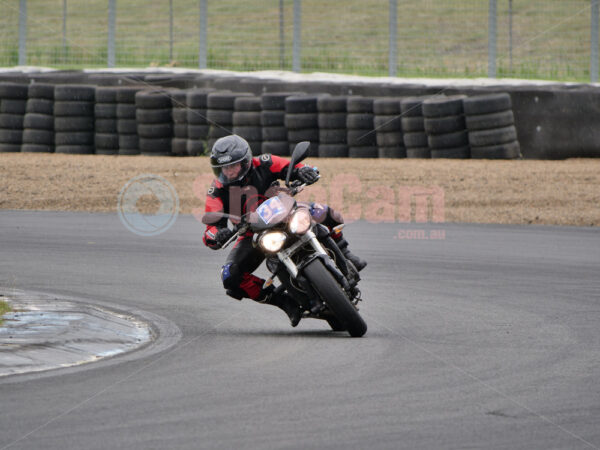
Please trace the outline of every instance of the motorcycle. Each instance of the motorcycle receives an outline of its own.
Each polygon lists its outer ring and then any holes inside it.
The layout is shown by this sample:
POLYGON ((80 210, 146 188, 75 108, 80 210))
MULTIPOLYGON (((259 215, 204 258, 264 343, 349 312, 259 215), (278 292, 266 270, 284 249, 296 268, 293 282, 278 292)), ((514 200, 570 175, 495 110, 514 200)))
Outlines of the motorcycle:
MULTIPOLYGON (((358 304, 361 300, 361 293, 358 287, 360 277, 357 269, 344 255, 330 235, 330 230, 325 226, 316 222, 310 213, 310 205, 298 202, 293 198, 307 186, 299 181, 290 182, 293 168, 308 155, 309 141, 298 143, 292 154, 285 182, 285 188, 276 186, 268 191, 273 194, 253 211, 241 216, 212 212, 206 213, 201 220, 206 224, 214 224, 225 216, 234 224, 234 234, 222 247, 223 249, 249 231, 253 232, 253 245, 264 253, 267 267, 272 276, 264 282, 263 288, 270 287, 276 277, 280 283, 275 289, 276 293, 284 290, 295 299, 303 310, 303 318, 325 319, 334 331, 346 331, 353 337, 361 337, 367 332, 367 325, 358 312, 358 304)), ((342 224, 335 231, 341 230, 342 224)))

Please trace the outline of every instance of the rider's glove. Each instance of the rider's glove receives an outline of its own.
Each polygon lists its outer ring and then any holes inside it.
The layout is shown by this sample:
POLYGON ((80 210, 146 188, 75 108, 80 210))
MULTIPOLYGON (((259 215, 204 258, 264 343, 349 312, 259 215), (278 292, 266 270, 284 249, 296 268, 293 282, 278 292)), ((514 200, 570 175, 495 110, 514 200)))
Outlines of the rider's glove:
POLYGON ((219 248, 220 248, 232 237, 234 233, 228 228, 221 228, 216 234, 214 239, 216 242, 219 248))
POLYGON ((318 170, 315 168, 305 166, 297 169, 296 178, 303 183, 310 185, 316 182, 320 178, 318 170))

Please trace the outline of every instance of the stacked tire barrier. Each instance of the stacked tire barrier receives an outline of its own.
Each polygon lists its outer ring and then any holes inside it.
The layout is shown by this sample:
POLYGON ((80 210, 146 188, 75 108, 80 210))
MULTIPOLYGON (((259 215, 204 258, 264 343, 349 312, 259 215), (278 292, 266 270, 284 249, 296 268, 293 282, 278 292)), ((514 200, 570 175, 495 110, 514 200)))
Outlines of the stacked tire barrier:
POLYGON ((261 96, 261 111, 262 143, 262 152, 277 155, 289 155, 289 146, 287 134, 287 129, 285 125, 285 111, 286 99, 291 96, 296 95, 298 93, 282 92, 275 93, 266 93, 261 96))
POLYGON ((470 158, 469 141, 463 114, 463 100, 466 96, 458 95, 457 96, 439 97, 434 97, 424 100, 422 104, 422 109, 424 117, 424 124, 431 153, 432 158, 470 158))
POLYGON ((401 117, 400 99, 395 97, 388 98, 382 98, 374 100, 374 122, 376 134, 376 140, 378 148, 378 156, 381 158, 406 158, 406 150, 404 143, 401 121, 401 117))
POLYGON ((308 141, 311 143, 309 150, 309 156, 319 156, 319 137, 317 96, 291 96, 286 98, 285 103, 285 124, 287 132, 289 147, 287 155, 290 155, 294 148, 299 142, 308 141))
POLYGON ((95 87, 90 85, 70 85, 56 85, 54 93, 54 113, 55 153, 82 154, 95 154, 94 139, 94 121, 95 87))
POLYGON ((95 98, 96 102, 94 107, 95 119, 95 154, 114 155, 119 153, 119 137, 117 129, 117 96, 118 88, 112 87, 96 87, 95 98))
POLYGON ((36 83, 29 86, 28 98, 26 108, 23 124, 24 129, 23 134, 23 143, 21 149, 22 152, 54 152, 55 148, 54 141, 54 118, 53 114, 54 94, 54 85, 41 83, 36 83))
POLYGON ((521 157, 520 148, 514 123, 514 118, 511 99, 508 93, 485 95, 464 98, 463 104, 472 158, 499 159, 512 159, 521 157))
POLYGON ((236 98, 246 96, 253 96, 249 93, 239 93, 219 91, 208 94, 207 102, 207 118, 210 125, 209 130, 208 148, 211 149, 217 139, 232 134, 234 106, 236 98))
POLYGON ((319 136, 319 146, 318 153, 320 157, 348 157, 348 151, 346 122, 347 116, 347 97, 343 96, 320 96, 317 101, 319 136))
POLYGON ((242 137, 247 140, 251 148, 253 154, 257 155, 262 153, 262 143, 261 112, 261 97, 250 96, 252 97, 240 97, 235 99, 234 104, 234 111, 232 119, 233 123, 233 133, 242 137))
POLYGON ((28 86, 14 83, 5 83, 0 86, 0 152, 20 152, 23 139, 23 126, 27 100, 28 96, 28 86))
POLYGON ((210 89, 194 89, 188 91, 186 96, 187 114, 187 150, 188 154, 193 156, 197 155, 201 155, 205 153, 207 148, 207 143, 209 132, 209 123, 207 117, 207 108, 208 94, 215 90, 210 89))
POLYGON ((135 102, 135 95, 142 89, 138 87, 122 87, 117 92, 117 105, 116 109, 119 146, 119 155, 140 155, 139 142, 139 138, 137 132, 136 107, 135 102))
MULTIPOLYGON (((548 102, 548 89, 512 89, 513 99, 507 92, 489 94, 490 88, 450 89, 460 95, 444 96, 419 87, 375 91, 365 86, 353 86, 352 91, 361 95, 336 95, 342 90, 308 83, 294 83, 295 87, 313 93, 293 92, 259 92, 284 88, 286 83, 261 82, 243 83, 236 77, 212 83, 192 77, 184 82, 174 82, 172 76, 164 74, 151 79, 153 83, 171 86, 170 90, 145 84, 122 87, 111 84, 112 76, 105 73, 92 79, 101 87, 84 84, 93 78, 84 74, 64 77, 58 81, 44 75, 37 76, 31 85, 13 83, 14 77, 0 84, 0 151, 91 153, 107 154, 190 155, 205 155, 217 138, 233 133, 239 134, 249 142, 254 154, 269 153, 288 156, 299 141, 311 142, 309 156, 333 157, 428 158, 464 158, 509 159, 521 157, 515 117, 525 114, 533 115, 534 108, 529 103, 548 102), (362 96, 366 94, 387 94, 392 96, 362 96), (136 106, 136 92, 141 99, 136 106), (409 96, 413 91, 421 97, 409 96), (255 92, 234 92, 238 89, 255 92)), ((531 146, 532 142, 546 145, 536 154, 549 154, 558 157, 545 147, 556 148, 541 133, 549 120, 536 119, 534 128, 519 124, 519 135, 531 146)), ((596 131, 585 129, 582 140, 590 140, 596 131)), ((145 75, 139 75, 140 83, 148 82, 145 75)), ((582 101, 584 92, 577 91, 577 99, 582 101)), ((563 128, 564 133, 571 136, 573 131, 563 128)), ((553 110, 544 116, 560 114, 553 110)), ((582 152, 593 152, 588 145, 582 152)))
POLYGON ((427 134, 425 130, 425 121, 422 110, 422 105, 424 98, 418 97, 403 98, 400 102, 402 117, 401 122, 403 133, 403 137, 407 158, 431 158, 431 152, 428 143, 427 134))
MULTIPOLYGON (((538 83, 505 84, 499 79, 494 86, 437 84, 433 86, 425 83, 400 84, 370 79, 366 82, 359 80, 346 81, 336 80, 331 82, 272 79, 213 73, 191 74, 167 73, 161 68, 160 73, 136 72, 108 74, 86 71, 20 72, 0 73, 0 85, 15 84, 22 87, 31 84, 44 83, 56 85, 71 84, 81 84, 111 86, 129 86, 122 89, 130 89, 132 82, 143 84, 144 89, 166 86, 188 90, 199 88, 238 91, 251 91, 255 95, 270 95, 275 92, 303 91, 315 95, 356 95, 376 98, 393 97, 400 98, 437 95, 441 92, 474 96, 487 95, 506 92, 510 94, 519 146, 524 158, 531 159, 562 159, 576 157, 600 157, 600 127, 597 127, 600 90, 597 86, 588 84, 538 83)), ((136 135, 118 133, 119 137, 131 142, 120 142, 119 153, 129 153, 124 149, 138 148, 130 144, 136 135)), ((497 145, 511 144, 513 150, 500 156, 494 153, 491 157, 513 157, 517 140, 497 145)), ((489 152, 476 153, 489 145, 471 145, 477 148, 473 157, 488 157, 489 152)), ((483 113, 465 114, 465 120, 472 115, 486 115, 483 113)), ((5 146, 4 150, 18 150, 13 146, 5 146)), ((264 143, 281 142, 262 138, 264 143)), ((472 128, 471 132, 485 131, 472 128)), ((5 129, 6 121, 0 130, 5 129)), ((349 156, 352 147, 349 143, 349 156)), ((404 130, 408 134, 414 131, 404 130)))
POLYGON ((137 126, 137 133, 139 137, 139 147, 142 155, 155 156, 164 156, 172 154, 173 123, 172 120, 172 104, 170 92, 165 90, 143 90, 135 94, 135 99, 137 126))
POLYGON ((173 130, 173 135, 171 147, 173 154, 177 156, 186 156, 189 154, 187 148, 187 138, 188 134, 187 125, 187 94, 185 90, 174 90, 170 92, 171 99, 173 130))
POLYGON ((376 143, 376 135, 374 123, 374 116, 373 109, 374 99, 366 97, 352 96, 347 98, 347 109, 346 124, 348 148, 348 156, 352 158, 378 158, 378 149, 376 143))

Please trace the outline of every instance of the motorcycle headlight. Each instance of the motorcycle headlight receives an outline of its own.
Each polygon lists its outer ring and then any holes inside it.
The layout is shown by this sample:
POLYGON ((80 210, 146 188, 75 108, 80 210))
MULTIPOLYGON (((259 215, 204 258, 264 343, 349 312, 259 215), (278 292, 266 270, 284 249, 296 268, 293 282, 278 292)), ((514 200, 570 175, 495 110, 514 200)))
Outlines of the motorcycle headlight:
POLYGON ((289 231, 294 234, 305 234, 309 230, 311 223, 311 216, 309 211, 305 208, 298 208, 292 216, 289 222, 289 231))
POLYGON ((271 231, 273 232, 268 232, 262 235, 259 240, 259 244, 265 251, 272 252, 278 252, 283 246, 286 239, 286 234, 282 232, 278 231, 271 231))

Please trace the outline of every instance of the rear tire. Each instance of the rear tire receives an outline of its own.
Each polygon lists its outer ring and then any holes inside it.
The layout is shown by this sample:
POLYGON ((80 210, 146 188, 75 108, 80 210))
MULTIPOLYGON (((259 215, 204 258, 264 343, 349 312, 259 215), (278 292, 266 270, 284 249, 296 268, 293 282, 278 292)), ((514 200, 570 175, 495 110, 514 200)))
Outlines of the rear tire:
POLYGON ((314 288, 319 294, 339 322, 348 332, 353 337, 361 337, 367 332, 367 325, 358 313, 356 309, 349 300, 344 292, 332 275, 326 268, 320 259, 315 259, 304 268, 304 274, 314 288))

